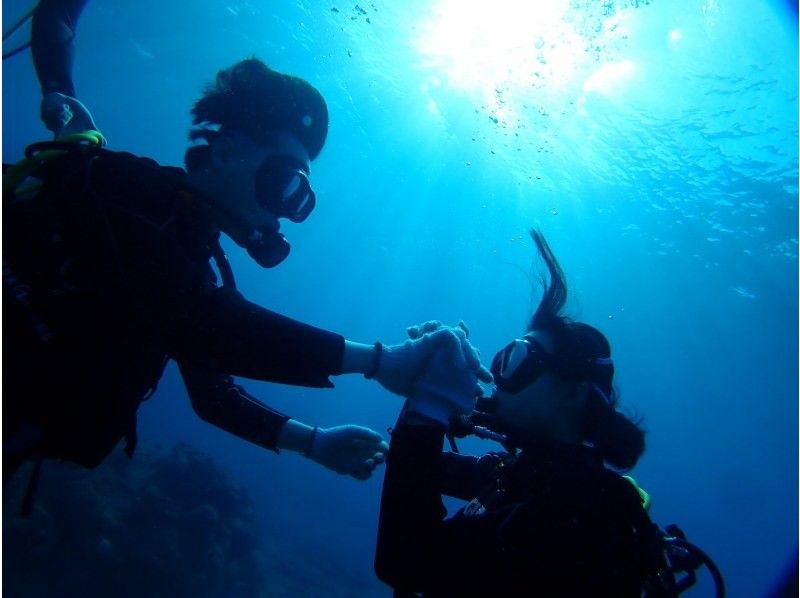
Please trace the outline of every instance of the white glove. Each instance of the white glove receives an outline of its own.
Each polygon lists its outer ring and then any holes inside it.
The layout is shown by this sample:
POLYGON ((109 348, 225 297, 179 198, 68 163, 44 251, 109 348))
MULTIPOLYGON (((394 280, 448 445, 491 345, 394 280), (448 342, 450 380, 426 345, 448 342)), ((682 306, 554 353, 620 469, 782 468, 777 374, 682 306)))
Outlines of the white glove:
POLYGON ((455 366, 472 372, 481 380, 491 383, 492 377, 488 370, 481 365, 478 351, 470 344, 464 329, 444 326, 437 322, 435 328, 432 323, 426 323, 423 328, 429 324, 430 331, 413 327, 408 331, 411 338, 402 344, 384 347, 374 378, 385 388, 391 392, 408 397, 412 394, 428 363, 437 351, 441 350, 447 353, 455 366))
POLYGON ((89 111, 84 104, 75 98, 58 92, 49 92, 43 98, 40 110, 40 116, 46 127, 53 132, 56 139, 72 134, 98 130, 89 111))
POLYGON ((407 405, 407 412, 422 415, 448 427, 452 419, 458 415, 470 413, 474 406, 478 389, 478 379, 475 372, 455 362, 445 350, 439 350, 432 358, 409 398, 407 405))
POLYGON ((368 428, 355 425, 343 425, 330 428, 316 428, 310 447, 306 454, 308 458, 340 474, 349 475, 359 480, 365 480, 369 478, 376 467, 385 461, 385 457, 389 447, 380 434, 368 428))

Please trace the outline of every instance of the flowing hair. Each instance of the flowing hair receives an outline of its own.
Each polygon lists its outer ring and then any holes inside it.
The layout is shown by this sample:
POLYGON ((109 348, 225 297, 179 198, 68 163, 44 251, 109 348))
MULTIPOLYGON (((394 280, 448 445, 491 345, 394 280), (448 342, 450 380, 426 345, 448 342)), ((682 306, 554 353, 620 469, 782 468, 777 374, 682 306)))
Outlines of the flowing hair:
POLYGON ((645 435, 639 424, 617 410, 618 396, 613 385, 614 367, 611 361, 611 347, 605 336, 597 329, 587 324, 573 321, 562 313, 567 301, 568 291, 565 276, 561 267, 543 235, 539 230, 531 229, 530 234, 547 269, 548 276, 541 276, 542 297, 529 322, 528 330, 546 332, 552 337, 554 345, 554 356, 560 365, 555 374, 562 378, 588 382, 590 386, 587 402, 581 417, 581 432, 584 440, 592 444, 609 464, 621 470, 630 469, 635 465, 645 448, 645 435))

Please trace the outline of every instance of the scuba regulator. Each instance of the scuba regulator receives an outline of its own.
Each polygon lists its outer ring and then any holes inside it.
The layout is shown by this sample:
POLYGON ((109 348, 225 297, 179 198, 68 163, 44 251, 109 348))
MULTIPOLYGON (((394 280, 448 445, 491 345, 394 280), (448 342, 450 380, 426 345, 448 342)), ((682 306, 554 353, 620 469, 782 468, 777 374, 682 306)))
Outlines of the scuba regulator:
POLYGON ((273 268, 282 262, 288 257, 290 250, 290 245, 283 234, 262 227, 252 229, 247 238, 244 248, 253 260, 264 268, 273 268))

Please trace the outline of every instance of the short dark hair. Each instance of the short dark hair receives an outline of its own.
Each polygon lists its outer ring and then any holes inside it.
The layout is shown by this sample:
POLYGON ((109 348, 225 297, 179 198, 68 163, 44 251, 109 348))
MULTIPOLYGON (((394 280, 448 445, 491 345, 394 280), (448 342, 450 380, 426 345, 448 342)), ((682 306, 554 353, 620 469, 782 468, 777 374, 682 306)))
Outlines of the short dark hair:
POLYGON ((564 273, 541 232, 534 229, 529 232, 549 273, 549 280, 542 279, 543 296, 529 323, 529 331, 541 331, 549 333, 553 340, 555 359, 563 366, 558 369, 557 375, 567 378, 587 381, 596 386, 609 398, 608 402, 595 388, 590 391, 586 407, 582 415, 581 430, 583 438, 592 443, 607 462, 620 469, 630 469, 635 465, 645 448, 645 435, 638 422, 630 419, 616 409, 618 397, 613 385, 614 366, 586 367, 595 359, 611 358, 611 347, 607 339, 599 330, 585 323, 571 321, 568 317, 562 314, 567 298, 567 287, 564 273))
MULTIPOLYGON (((248 58, 218 72, 214 83, 207 87, 202 97, 196 102, 191 111, 194 127, 188 135, 192 141, 203 140, 210 143, 220 132, 235 131, 246 134, 257 142, 269 145, 283 130, 293 134, 304 146, 312 160, 317 157, 324 145, 328 129, 328 112, 326 103, 320 92, 305 80, 273 70, 257 58, 248 58)), ((187 168, 191 170, 199 166, 206 158, 207 148, 201 145, 189 148, 185 158, 187 168)))

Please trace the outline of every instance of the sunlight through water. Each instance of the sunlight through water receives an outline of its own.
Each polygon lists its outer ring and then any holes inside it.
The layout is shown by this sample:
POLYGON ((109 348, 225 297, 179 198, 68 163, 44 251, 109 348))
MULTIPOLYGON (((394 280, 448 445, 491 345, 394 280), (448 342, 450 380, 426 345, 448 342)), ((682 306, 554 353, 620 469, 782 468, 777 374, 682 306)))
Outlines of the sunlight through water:
POLYGON ((444 80, 444 84, 454 89, 477 93, 489 113, 508 124, 513 122, 526 102, 535 101, 547 108, 566 98, 577 99, 581 91, 608 94, 633 70, 633 63, 626 59, 605 64, 616 42, 628 39, 627 14, 610 3, 595 3, 591 11, 571 0, 500 0, 490 3, 470 1, 442 0, 422 18, 414 45, 423 66, 444 80))

